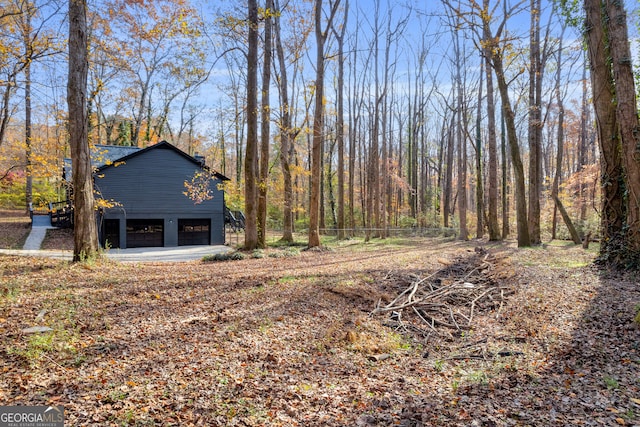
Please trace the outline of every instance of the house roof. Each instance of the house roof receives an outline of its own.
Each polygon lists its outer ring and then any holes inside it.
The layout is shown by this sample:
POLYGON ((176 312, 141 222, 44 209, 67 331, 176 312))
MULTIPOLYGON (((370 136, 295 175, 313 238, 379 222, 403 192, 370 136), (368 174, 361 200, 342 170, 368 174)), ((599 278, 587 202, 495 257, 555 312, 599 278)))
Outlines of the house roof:
POLYGON ((107 164, 109 164, 119 160, 141 150, 139 147, 129 146, 101 145, 95 145, 91 154, 93 166, 99 168, 107 164))
MULTIPOLYGON (((198 166, 208 169, 199 158, 190 155, 171 144, 166 141, 163 141, 156 144, 143 148, 129 146, 97 145, 92 149, 91 158, 93 166, 100 172, 113 166, 117 163, 123 162, 152 150, 161 149, 169 149, 174 151, 180 155, 198 166)), ((64 164, 64 177, 67 181, 71 180, 72 174, 71 159, 65 159, 64 164)), ((223 181, 229 181, 229 178, 219 173, 214 171, 213 175, 217 178, 223 181)))

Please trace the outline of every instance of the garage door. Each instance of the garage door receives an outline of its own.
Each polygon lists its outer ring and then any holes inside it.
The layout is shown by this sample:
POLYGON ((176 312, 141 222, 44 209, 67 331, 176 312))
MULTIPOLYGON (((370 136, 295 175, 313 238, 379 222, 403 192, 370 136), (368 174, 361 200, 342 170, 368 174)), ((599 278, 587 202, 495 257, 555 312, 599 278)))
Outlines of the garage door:
POLYGON ((211 219, 178 219, 178 246, 193 245, 210 245, 210 229, 211 219))
POLYGON ((118 219, 106 219, 104 221, 102 239, 103 239, 101 243, 103 247, 107 248, 120 248, 119 235, 120 230, 119 229, 120 223, 118 219))
POLYGON ((161 247, 164 245, 163 232, 163 219, 134 219, 132 220, 127 220, 127 240, 126 244, 128 248, 143 247, 161 247))

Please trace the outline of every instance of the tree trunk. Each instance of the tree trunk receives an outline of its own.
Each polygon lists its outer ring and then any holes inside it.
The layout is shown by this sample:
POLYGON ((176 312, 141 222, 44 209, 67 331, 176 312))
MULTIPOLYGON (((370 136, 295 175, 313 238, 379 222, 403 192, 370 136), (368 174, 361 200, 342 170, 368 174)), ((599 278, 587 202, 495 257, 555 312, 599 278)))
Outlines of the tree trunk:
MULTIPOLYGON (((348 187, 347 191, 349 228, 350 228, 349 236, 354 238, 356 225, 355 208, 355 185, 357 181, 356 178, 356 149, 357 139, 358 115, 356 111, 359 107, 355 99, 355 93, 352 93, 353 97, 353 101, 349 103, 350 107, 349 116, 349 148, 348 171, 348 187)), ((354 52, 353 55, 356 56, 358 52, 354 52)))
MULTIPOLYGON (((326 140, 324 137, 327 131, 327 127, 323 124, 323 144, 322 142, 320 157, 321 155, 320 172, 320 188, 319 213, 319 230, 322 230, 321 234, 325 234, 326 226, 325 209, 326 205, 325 201, 326 179, 325 162, 326 140)), ((325 121, 325 117, 323 115, 323 122, 325 121)))
POLYGON ((455 76, 457 97, 454 115, 456 121, 455 125, 456 139, 458 150, 458 174, 457 181, 459 224, 459 239, 464 240, 468 240, 467 211, 467 202, 466 179, 467 175, 466 152, 466 138, 463 131, 463 127, 465 122, 465 118, 463 113, 464 107, 463 87, 461 75, 461 69, 464 60, 460 50, 459 34, 456 30, 454 37, 454 51, 456 67, 456 72, 455 76))
POLYGON ((344 174, 345 170, 344 163, 344 70, 344 38, 346 31, 349 6, 349 1, 345 1, 344 16, 340 32, 334 28, 334 34, 338 43, 338 61, 337 90, 337 113, 336 134, 338 155, 337 172, 337 239, 345 239, 344 184, 344 174))
MULTIPOLYGON (((478 101, 476 116, 476 141, 475 146, 476 200, 476 237, 479 239, 483 238, 484 232, 484 225, 483 221, 484 217, 484 205, 482 155, 482 141, 481 122, 482 118, 483 74, 484 64, 481 62, 481 67, 479 80, 478 101)), ((483 61, 483 58, 481 54, 481 61, 483 61)))
MULTIPOLYGON (((334 188, 333 179, 333 172, 332 168, 333 162, 333 153, 337 144, 334 140, 329 143, 329 151, 326 159, 326 178, 328 195, 328 200, 330 212, 332 223, 332 228, 337 229, 338 227, 337 223, 336 204, 334 188)), ((326 225, 321 228, 327 228, 326 225)))
POLYGON ((543 73, 540 46, 540 0, 530 0, 531 23, 530 34, 530 65, 529 88, 529 130, 528 134, 529 144, 529 196, 528 225, 531 243, 537 244, 541 243, 540 215, 540 201, 542 193, 542 153, 541 144, 542 131, 541 90, 543 73))
POLYGON ((248 44, 247 67, 247 138, 244 167, 245 177, 245 241, 244 250, 255 250, 258 246, 257 214, 258 176, 258 141, 257 128, 258 124, 257 91, 258 45, 258 13, 257 0, 248 0, 248 44))
POLYGON ((524 170, 517 137, 517 133, 515 123, 515 115, 510 103, 509 91, 503 69, 502 58, 494 54, 492 60, 492 64, 495 71, 501 96, 503 109, 503 115, 505 122, 507 134, 507 139, 510 151, 515 183, 515 195, 517 230, 517 237, 518 247, 526 247, 531 246, 527 217, 526 192, 524 170))
POLYGON ((509 195, 510 191, 509 182, 509 159, 507 155, 507 150, 505 124, 504 115, 501 116, 501 149, 502 167, 501 166, 502 177, 502 239, 506 239, 510 233, 510 216, 509 195))
MULTIPOLYGON (((616 95, 616 116, 621 139, 626 190, 626 201, 625 248, 621 256, 622 263, 627 264, 640 261, 640 126, 638 118, 636 95, 628 35, 626 14, 623 3, 619 1, 605 0, 608 17, 608 33, 616 95)), ((640 269, 640 266, 636 264, 636 268, 640 269)))
POLYGON ((573 242, 577 245, 581 244, 582 241, 576 229, 573 224, 569 215, 560 200, 557 194, 553 193, 552 197, 568 229, 573 242))
MULTIPOLYGON (((587 164, 588 152, 587 148, 590 137, 590 131, 586 130, 591 128, 590 123, 590 106, 587 79, 587 75, 588 63, 585 56, 582 77, 581 125, 579 155, 579 166, 582 168, 587 164)), ((584 222, 587 217, 587 202, 586 198, 587 186, 583 178, 580 181, 580 220, 584 222)))
POLYGON ((605 34, 606 19, 602 15, 602 0, 585 0, 584 5, 586 13, 585 30, 590 67, 590 71, 593 100, 600 149, 602 201, 601 216, 601 231, 602 235, 600 251, 601 257, 606 258, 610 249, 616 249, 609 244, 619 234, 623 227, 625 219, 624 200, 624 189, 621 154, 614 100, 615 89, 610 69, 609 60, 608 41, 605 34))
MULTIPOLYGON (((514 174, 515 186, 515 198, 517 221, 517 239, 519 247, 526 247, 531 245, 528 227, 526 192, 524 170, 517 135, 514 112, 510 102, 509 89, 504 71, 503 54, 503 48, 496 43, 501 39, 504 28, 504 21, 500 26, 497 34, 492 34, 490 27, 490 16, 482 14, 483 36, 487 42, 485 48, 492 67, 495 73, 502 102, 502 117, 503 123, 506 127, 506 137, 508 142, 514 174)), ((503 238, 508 231, 506 200, 503 200, 503 238)), ((503 185, 507 185, 505 168, 503 164, 503 185)), ((488 10, 489 0, 483 0, 484 9, 488 10)), ((509 15, 505 3, 504 19, 509 15)), ((503 194, 506 195, 503 186, 503 194)), ((503 138, 505 133, 503 130, 503 138)))
POLYGON ((495 113, 494 88, 493 83, 493 72, 488 59, 486 50, 485 53, 486 84, 487 120, 488 158, 488 227, 490 241, 497 241, 501 240, 501 236, 498 221, 498 160, 496 130, 495 113))
POLYGON ((555 203, 554 210, 553 238, 555 239, 556 213, 556 209, 560 211, 562 218, 569 231, 573 241, 577 244, 581 243, 580 237, 573 224, 570 217, 561 202, 558 195, 560 182, 562 175, 562 171, 564 148, 564 115, 565 113, 561 88, 562 55, 564 26, 559 39, 558 58, 557 62, 559 65, 556 71, 555 91, 558 108, 557 152, 556 163, 556 171, 552 187, 551 195, 555 203))
POLYGON ((322 0, 316 0, 315 5, 315 25, 316 47, 316 65, 315 98, 313 132, 313 136, 311 154, 311 188, 309 216, 308 247, 320 247, 319 224, 319 209, 321 185, 321 165, 322 161, 323 127, 323 109, 324 87, 324 46, 325 36, 322 31, 322 0))
POLYGON ((454 141, 454 135, 453 131, 455 124, 455 113, 451 119, 446 139, 447 143, 447 149, 445 163, 445 179, 443 193, 443 224, 445 228, 449 227, 449 217, 451 213, 452 190, 453 184, 453 173, 454 141))
POLYGON ((86 13, 86 0, 69 0, 69 67, 67 97, 69 117, 69 139, 71 152, 73 176, 74 236, 74 244, 73 257, 74 262, 97 256, 99 250, 93 191, 92 169, 88 139, 87 114, 86 104, 87 94, 88 54, 88 43, 86 13))
MULTIPOLYGON (((290 112, 291 108, 288 93, 288 79, 283 46, 282 46, 280 26, 280 16, 274 17, 274 25, 277 57, 279 66, 279 82, 281 117, 280 133, 281 145, 279 158, 283 176, 284 192, 283 197, 284 201, 283 212, 283 234, 281 240, 288 243, 293 243, 293 216, 292 212, 293 200, 293 194, 292 177, 290 165, 290 154, 293 142, 293 132, 290 112)), ((276 0, 276 9, 280 11, 279 1, 276 0)))
POLYGON ((272 28, 273 0, 266 0, 266 9, 264 21, 264 52, 262 82, 261 134, 261 142, 259 166, 258 207, 257 213, 258 233, 258 246, 262 248, 266 248, 267 204, 268 181, 269 169, 270 121, 270 101, 269 101, 271 77, 272 39, 272 28))
POLYGON ((25 54, 26 62, 24 71, 25 77, 25 143, 26 177, 25 194, 26 208, 28 213, 33 201, 33 188, 32 141, 32 134, 31 81, 31 75, 32 47, 30 39, 31 37, 31 10, 25 11, 25 29, 24 27, 25 54))
POLYGON ((233 97, 234 103, 234 115, 236 118, 234 121, 234 133, 236 161, 236 185, 240 186, 242 179, 244 159, 243 142, 243 132, 244 126, 242 126, 244 120, 239 120, 242 116, 239 95, 235 94, 233 97))

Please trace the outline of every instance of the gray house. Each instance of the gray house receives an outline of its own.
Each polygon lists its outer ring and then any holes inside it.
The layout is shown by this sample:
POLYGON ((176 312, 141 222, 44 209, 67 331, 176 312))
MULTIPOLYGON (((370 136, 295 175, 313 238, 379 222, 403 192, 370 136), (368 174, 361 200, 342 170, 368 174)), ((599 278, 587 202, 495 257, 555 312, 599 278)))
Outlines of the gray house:
POLYGON ((213 198, 198 204, 185 195, 185 182, 191 180, 195 173, 207 170, 201 158, 191 156, 165 141, 142 149, 134 147, 96 146, 93 159, 95 168, 94 183, 98 197, 112 203, 114 207, 100 208, 98 215, 98 227, 101 244, 112 248, 165 247, 189 245, 213 245, 225 243, 225 212, 224 193, 217 185, 229 179, 223 175, 214 172, 210 187, 213 198))

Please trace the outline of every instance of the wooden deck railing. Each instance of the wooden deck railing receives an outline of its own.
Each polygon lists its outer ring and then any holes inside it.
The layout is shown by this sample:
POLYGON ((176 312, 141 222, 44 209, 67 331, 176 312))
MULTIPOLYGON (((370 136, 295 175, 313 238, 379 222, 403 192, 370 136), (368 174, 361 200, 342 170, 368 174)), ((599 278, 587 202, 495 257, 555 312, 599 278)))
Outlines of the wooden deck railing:
POLYGON ((52 227, 65 228, 69 228, 73 226, 73 209, 69 201, 62 201, 58 202, 49 202, 49 214, 51 221, 52 227))

